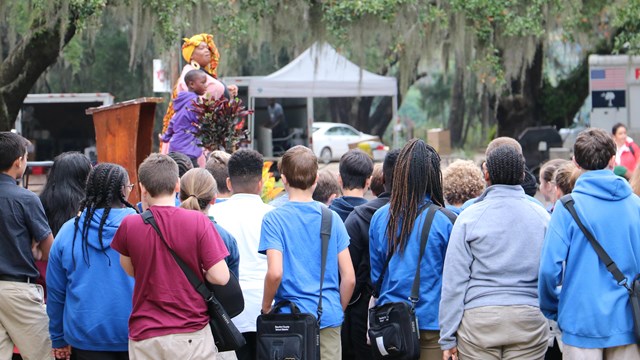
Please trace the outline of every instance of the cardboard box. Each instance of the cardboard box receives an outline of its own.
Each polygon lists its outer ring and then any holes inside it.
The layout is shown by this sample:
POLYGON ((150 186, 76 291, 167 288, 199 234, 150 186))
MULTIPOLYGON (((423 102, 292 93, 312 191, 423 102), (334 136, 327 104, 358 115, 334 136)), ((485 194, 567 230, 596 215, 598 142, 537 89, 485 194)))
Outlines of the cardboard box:
POLYGON ((451 154, 450 131, 438 128, 429 130, 427 134, 427 143, 433 147, 441 155, 447 155, 451 154))

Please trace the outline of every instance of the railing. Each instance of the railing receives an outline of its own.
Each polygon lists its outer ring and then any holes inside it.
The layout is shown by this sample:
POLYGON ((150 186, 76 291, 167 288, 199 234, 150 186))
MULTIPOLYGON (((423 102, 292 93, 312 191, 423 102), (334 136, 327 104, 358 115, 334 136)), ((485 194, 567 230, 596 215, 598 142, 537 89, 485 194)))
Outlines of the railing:
POLYGON ((29 179, 34 167, 41 167, 46 168, 48 169, 52 167, 54 162, 52 161, 28 161, 27 164, 27 169, 24 174, 22 178, 22 185, 24 188, 28 188, 29 184, 29 179))

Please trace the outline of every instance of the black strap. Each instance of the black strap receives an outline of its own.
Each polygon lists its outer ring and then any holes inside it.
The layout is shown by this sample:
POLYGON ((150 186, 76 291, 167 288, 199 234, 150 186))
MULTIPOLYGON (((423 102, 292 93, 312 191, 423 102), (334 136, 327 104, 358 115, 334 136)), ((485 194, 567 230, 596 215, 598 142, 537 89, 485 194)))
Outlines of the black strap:
POLYGON ((165 239, 156 222, 151 211, 147 210, 141 214, 144 223, 151 225, 156 232, 186 276, 189 281, 199 294, 208 302, 214 295, 192 270, 174 251, 169 245, 165 239))
MULTIPOLYGON (((431 226, 437 210, 441 210, 450 220, 453 224, 457 216, 448 210, 443 212, 444 209, 432 203, 428 206, 428 211, 423 224, 423 228, 421 234, 421 238, 420 253, 417 265, 416 274, 414 277, 410 298, 409 298, 413 304, 418 301, 419 297, 420 271, 420 263, 425 251, 428 237, 430 232, 431 226)), ((376 284, 373 296, 375 297, 379 297, 382 284, 391 259, 394 253, 393 249, 390 249, 385 265, 376 284)), ((421 213, 425 209, 422 209, 421 213)))
POLYGON ((421 238, 420 252, 411 292, 410 299, 413 304, 417 303, 419 299, 419 293, 421 260, 424 254, 431 226, 436 212, 438 208, 436 205, 432 204, 429 207, 423 227, 422 231, 421 238))
POLYGON ((574 204, 575 202, 570 194, 566 194, 560 199, 565 208, 567 209, 583 233, 594 249, 599 258, 605 265, 607 269, 613 276, 619 285, 623 286, 629 290, 627 283, 627 279, 601 245, 587 229, 580 219, 575 209, 574 204))
POLYGON ((317 321, 320 325, 320 319, 323 311, 322 304, 322 292, 325 273, 329 241, 331 235, 332 219, 332 212, 329 208, 325 206, 321 206, 322 213, 321 230, 320 232, 322 244, 321 245, 321 268, 320 291, 317 312, 317 321))

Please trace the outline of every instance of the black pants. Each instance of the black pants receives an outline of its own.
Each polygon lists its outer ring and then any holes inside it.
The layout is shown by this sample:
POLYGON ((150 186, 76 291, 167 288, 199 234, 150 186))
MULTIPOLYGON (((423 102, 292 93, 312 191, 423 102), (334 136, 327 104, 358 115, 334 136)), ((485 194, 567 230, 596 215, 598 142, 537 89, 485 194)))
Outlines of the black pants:
POLYGON ((242 334, 246 341, 246 345, 237 350, 236 351, 236 355, 239 360, 256 360, 256 351, 257 343, 256 332, 246 332, 242 334))
POLYGON ((359 299, 353 304, 347 307, 345 312, 341 335, 342 349, 342 360, 349 360, 353 359, 357 360, 368 360, 372 358, 372 351, 370 346, 366 342, 366 337, 368 322, 368 308, 370 296, 363 292, 359 299))
POLYGON ((82 350, 74 348, 72 349, 71 360, 129 360, 129 356, 128 352, 116 352, 98 351, 94 351, 82 350))

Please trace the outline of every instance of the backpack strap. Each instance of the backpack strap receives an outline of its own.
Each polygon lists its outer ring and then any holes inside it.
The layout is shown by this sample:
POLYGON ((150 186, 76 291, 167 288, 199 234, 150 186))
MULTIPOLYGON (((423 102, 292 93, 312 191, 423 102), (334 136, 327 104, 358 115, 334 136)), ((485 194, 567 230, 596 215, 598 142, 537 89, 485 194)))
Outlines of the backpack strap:
POLYGON ((320 234, 322 243, 321 246, 321 271, 320 288, 318 305, 317 310, 317 321, 319 326, 320 321, 323 310, 322 305, 322 295, 323 285, 325 274, 328 249, 329 241, 331 236, 331 232, 333 213, 327 206, 321 205, 322 218, 320 234))
POLYGON ((563 205, 569 212, 578 226, 594 249, 599 258, 605 265, 607 269, 613 276, 619 285, 624 287, 631 291, 627 284, 627 279, 615 263, 601 245, 588 230, 579 218, 574 206, 575 202, 570 193, 560 198, 563 205))
MULTIPOLYGON (((416 276, 413 283, 411 297, 412 303, 414 298, 417 302, 418 297, 419 283, 419 271, 420 267, 419 265, 426 248, 426 243, 435 214, 438 210, 445 214, 452 224, 454 224, 457 217, 457 215, 451 211, 431 203, 428 208, 428 212, 424 222, 421 234, 421 243, 420 254, 416 276), (432 214, 428 213, 432 211, 432 214), (416 291, 414 292, 414 286, 416 291)), ((382 284, 391 259, 394 253, 393 249, 391 249, 379 278, 373 291, 372 297, 379 297, 382 284)), ((424 211, 424 207, 422 211, 424 211)))

